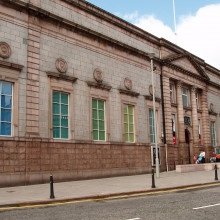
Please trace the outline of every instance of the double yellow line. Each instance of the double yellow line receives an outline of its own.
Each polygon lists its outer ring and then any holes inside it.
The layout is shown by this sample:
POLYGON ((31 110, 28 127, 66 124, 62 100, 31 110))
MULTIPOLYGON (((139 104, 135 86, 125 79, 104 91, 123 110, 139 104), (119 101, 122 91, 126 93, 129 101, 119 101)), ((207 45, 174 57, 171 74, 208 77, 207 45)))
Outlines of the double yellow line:
POLYGON ((161 194, 172 192, 183 191, 194 189, 207 188, 207 187, 218 186, 220 185, 220 183, 216 183, 214 184, 202 185, 189 187, 176 189, 165 190, 148 192, 144 193, 139 193, 127 195, 112 196, 110 197, 93 199, 79 200, 64 202, 51 203, 45 204, 27 205, 21 206, 3 207, 0 208, 0 211, 3 210, 23 209, 30 208, 40 207, 53 206, 71 204, 82 203, 87 202, 100 201, 107 200, 120 199, 134 197, 143 196, 148 195, 161 194))

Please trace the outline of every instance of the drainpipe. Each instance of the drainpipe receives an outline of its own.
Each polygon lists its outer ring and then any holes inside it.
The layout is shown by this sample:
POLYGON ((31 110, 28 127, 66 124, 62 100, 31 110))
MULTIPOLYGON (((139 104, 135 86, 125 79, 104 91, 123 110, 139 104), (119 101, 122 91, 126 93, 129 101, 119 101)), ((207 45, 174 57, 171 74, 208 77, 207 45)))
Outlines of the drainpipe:
MULTIPOLYGON (((161 91, 162 108, 163 126, 163 135, 164 133, 163 141, 165 146, 166 160, 166 170, 168 173, 168 155, 167 148, 166 137, 165 122, 165 117, 164 104, 164 100, 163 85, 163 74, 162 69, 162 65, 160 62, 161 73, 160 77, 161 91)), ((161 58, 161 50, 160 52, 160 60, 161 58)))

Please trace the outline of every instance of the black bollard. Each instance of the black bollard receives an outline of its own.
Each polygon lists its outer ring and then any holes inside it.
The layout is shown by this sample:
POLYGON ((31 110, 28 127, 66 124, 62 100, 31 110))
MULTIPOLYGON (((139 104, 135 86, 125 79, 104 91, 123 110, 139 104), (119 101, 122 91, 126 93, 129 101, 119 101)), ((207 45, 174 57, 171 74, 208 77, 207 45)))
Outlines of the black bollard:
POLYGON ((217 167, 216 163, 214 168, 215 170, 215 180, 219 180, 218 179, 217 167))
POLYGON ((152 188, 156 188, 155 185, 154 171, 154 168, 152 168, 152 188))
POLYGON ((54 176, 50 175, 50 199, 51 199, 55 198, 54 194, 53 181, 53 177, 54 176))

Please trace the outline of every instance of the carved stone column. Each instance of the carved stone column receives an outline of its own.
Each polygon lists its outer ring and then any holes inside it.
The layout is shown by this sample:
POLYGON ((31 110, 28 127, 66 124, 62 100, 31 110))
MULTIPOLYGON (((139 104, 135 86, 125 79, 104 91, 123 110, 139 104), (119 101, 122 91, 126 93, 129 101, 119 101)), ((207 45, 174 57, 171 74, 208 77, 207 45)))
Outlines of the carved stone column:
POLYGON ((178 133, 179 135, 178 134, 179 143, 185 143, 185 137, 184 120, 183 104, 182 97, 182 83, 183 82, 179 81, 177 83, 177 101, 178 107, 177 105, 178 117, 178 133))
POLYGON ((184 118, 183 104, 182 97, 182 82, 180 81, 178 81, 176 87, 177 85, 177 101, 178 107, 177 105, 178 119, 178 128, 179 150, 179 162, 180 164, 184 164, 186 163, 185 160, 186 155, 185 150, 185 135, 184 118))
POLYGON ((201 102, 202 118, 202 143, 205 147, 206 153, 208 153, 209 146, 211 146, 211 139, 210 128, 210 124, 208 108, 207 96, 207 92, 206 90, 202 90, 201 102))
POLYGON ((199 142, 198 125, 198 115, 197 111, 196 96, 196 91, 197 91, 195 87, 193 85, 191 88, 191 96, 192 112, 192 118, 193 134, 193 141, 194 147, 197 146, 198 146, 199 142))
POLYGON ((166 138, 167 144, 173 144, 172 124, 171 115, 171 108, 170 91, 170 82, 168 77, 167 76, 163 76, 163 80, 164 98, 164 104, 165 118, 165 122, 166 138))

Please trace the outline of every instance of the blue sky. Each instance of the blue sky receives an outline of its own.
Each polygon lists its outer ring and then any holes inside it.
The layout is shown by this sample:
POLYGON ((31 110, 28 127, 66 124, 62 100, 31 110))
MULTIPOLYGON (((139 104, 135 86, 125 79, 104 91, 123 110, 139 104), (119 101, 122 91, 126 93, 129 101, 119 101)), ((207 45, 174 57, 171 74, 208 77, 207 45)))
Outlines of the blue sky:
MULTIPOLYGON (((155 17, 163 21, 167 25, 171 27, 174 31, 173 12, 173 0, 86 0, 89 2, 113 14, 118 15, 132 14, 134 11, 138 11, 139 15, 143 15, 148 14, 155 15, 155 17)), ((220 0, 175 0, 176 17, 177 23, 183 15, 192 15, 196 13, 198 9, 207 5, 220 3, 220 0)))
POLYGON ((173 0, 86 0, 89 2, 136 25, 141 28, 159 37, 162 37, 178 45, 200 57, 210 64, 219 69, 220 69, 220 61, 218 52, 220 51, 220 0, 175 0, 176 19, 177 27, 177 38, 175 38, 174 32, 173 9, 173 0))

